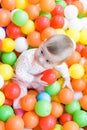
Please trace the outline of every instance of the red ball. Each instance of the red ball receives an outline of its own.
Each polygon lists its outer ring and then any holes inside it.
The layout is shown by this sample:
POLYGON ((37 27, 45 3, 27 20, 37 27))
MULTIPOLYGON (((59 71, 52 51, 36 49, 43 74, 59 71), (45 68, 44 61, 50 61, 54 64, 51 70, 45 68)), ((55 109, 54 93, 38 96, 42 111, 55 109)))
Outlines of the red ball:
POLYGON ((50 26, 50 21, 48 17, 44 16, 39 16, 35 21, 35 26, 37 31, 41 32, 46 28, 50 26))
POLYGON ((12 23, 11 23, 7 26, 6 31, 7 36, 13 39, 15 39, 20 36, 21 36, 21 28, 12 23))
POLYGON ((71 115, 67 113, 64 113, 60 116, 59 121, 61 125, 63 125, 67 122, 72 120, 72 115, 71 115))
POLYGON ((0 51, 2 48, 2 41, 0 39, 0 51))
POLYGON ((49 116, 43 117, 40 118, 39 125, 41 129, 42 130, 51 130, 55 127, 56 123, 56 118, 54 116, 50 115, 49 116))
POLYGON ((5 98, 5 103, 3 104, 11 106, 13 105, 13 100, 5 98))
POLYGON ((57 15, 53 16, 53 18, 51 20, 51 27, 56 28, 62 28, 64 25, 64 17, 59 15, 57 15))
POLYGON ((19 85, 16 83, 14 82, 10 82, 12 83, 7 83, 9 84, 5 85, 4 90, 5 96, 9 99, 13 100, 19 96, 20 94, 20 90, 21 92, 19 85))
POLYGON ((56 70, 50 69, 46 70, 42 72, 43 77, 41 79, 49 84, 53 84, 57 79, 57 75, 55 71, 56 70))
POLYGON ((82 49, 86 47, 82 44, 78 43, 77 45, 76 43, 76 51, 77 51, 81 54, 82 49))
POLYGON ((86 58, 87 58, 87 46, 83 48, 81 52, 82 56, 86 58))
POLYGON ((71 4, 72 4, 73 0, 65 0, 65 1, 68 5, 71 4))
POLYGON ((63 16, 64 14, 64 8, 60 5, 56 5, 52 12, 51 13, 53 16, 58 15, 59 15, 63 16))

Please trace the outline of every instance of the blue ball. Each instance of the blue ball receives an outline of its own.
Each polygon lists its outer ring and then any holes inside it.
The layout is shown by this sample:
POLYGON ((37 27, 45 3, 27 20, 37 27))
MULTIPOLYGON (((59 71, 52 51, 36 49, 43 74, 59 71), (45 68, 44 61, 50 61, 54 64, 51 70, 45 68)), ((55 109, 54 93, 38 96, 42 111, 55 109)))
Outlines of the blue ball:
POLYGON ((46 100, 50 102, 51 100, 51 99, 50 95, 46 92, 42 92, 37 95, 37 100, 46 100))

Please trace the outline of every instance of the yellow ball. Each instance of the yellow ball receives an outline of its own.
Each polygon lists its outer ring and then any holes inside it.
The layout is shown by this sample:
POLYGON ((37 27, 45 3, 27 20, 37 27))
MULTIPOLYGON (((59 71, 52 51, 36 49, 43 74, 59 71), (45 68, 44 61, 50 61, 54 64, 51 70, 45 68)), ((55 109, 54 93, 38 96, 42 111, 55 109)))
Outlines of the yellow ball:
POLYGON ((51 96, 51 99, 52 101, 60 103, 59 98, 58 100, 58 95, 55 95, 51 96))
POLYGON ((14 50, 15 46, 14 40, 13 40, 10 38, 6 38, 2 40, 2 50, 5 52, 10 52, 14 50))
POLYGON ((56 33, 58 34, 62 34, 66 35, 65 31, 62 29, 56 29, 56 33))
POLYGON ((2 106, 4 104, 5 100, 5 96, 3 92, 1 90, 0 92, 0 106, 2 106))
POLYGON ((84 67, 80 64, 74 64, 70 66, 69 71, 70 76, 74 79, 79 79, 83 77, 84 73, 84 67))
POLYGON ((80 43, 86 45, 87 45, 87 30, 82 30, 80 33, 80 43))
POLYGON ((16 8, 21 9, 25 9, 26 8, 28 4, 27 0, 16 0, 16 8))
POLYGON ((6 64, 1 64, 0 67, 0 74, 3 78, 4 80, 8 80, 12 78, 13 74, 13 69, 10 65, 6 64))
POLYGON ((80 31, 76 30, 77 29, 73 29, 69 28, 71 29, 66 30, 66 35, 73 39, 75 42, 78 42, 80 38, 80 31))
POLYGON ((29 34, 31 32, 35 31, 35 25, 33 21, 32 20, 28 20, 28 21, 25 25, 21 27, 22 32, 25 34, 29 34))

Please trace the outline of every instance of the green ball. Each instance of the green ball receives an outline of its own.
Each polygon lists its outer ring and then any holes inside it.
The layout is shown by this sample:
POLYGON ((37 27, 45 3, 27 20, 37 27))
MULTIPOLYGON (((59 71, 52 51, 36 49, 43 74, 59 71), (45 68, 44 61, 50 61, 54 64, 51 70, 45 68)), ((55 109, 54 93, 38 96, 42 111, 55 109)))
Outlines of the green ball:
POLYGON ((59 82, 57 80, 56 82, 52 84, 45 87, 45 90, 49 95, 54 96, 52 95, 57 95, 59 92, 61 87, 60 86, 59 82))
POLYGON ((13 65, 14 65, 17 59, 17 57, 15 53, 13 52, 4 52, 3 54, 2 52, 1 58, 2 62, 6 64, 13 65))
POLYGON ((7 105, 2 105, 4 106, 0 106, 0 120, 5 122, 6 121, 12 116, 14 115, 14 111, 13 111, 12 107, 11 107, 7 105))
POLYGON ((28 15, 25 11, 18 9, 20 10, 15 11, 12 17, 12 22, 16 24, 18 26, 23 26, 27 23, 28 19, 28 15))
POLYGON ((62 130, 62 125, 58 124, 56 124, 55 129, 58 130, 62 130))
POLYGON ((76 111, 81 109, 80 104, 77 100, 73 100, 70 104, 65 105, 65 109, 67 113, 72 114, 76 111))
POLYGON ((45 16, 49 18, 50 20, 52 17, 51 13, 47 12, 40 11, 40 15, 39 13, 40 16, 45 16))
POLYGON ((37 114, 38 115, 42 117, 44 117, 50 115, 52 108, 52 106, 50 102, 46 100, 40 100, 36 103, 35 107, 35 111, 37 114))
POLYGON ((80 126, 78 127, 83 127, 87 126, 87 112, 83 110, 76 110, 78 111, 74 112, 73 116, 73 120, 80 126))
POLYGON ((64 8, 66 8, 67 5, 65 1, 61 0, 59 0, 55 2, 57 3, 55 4, 58 4, 62 6, 64 8))

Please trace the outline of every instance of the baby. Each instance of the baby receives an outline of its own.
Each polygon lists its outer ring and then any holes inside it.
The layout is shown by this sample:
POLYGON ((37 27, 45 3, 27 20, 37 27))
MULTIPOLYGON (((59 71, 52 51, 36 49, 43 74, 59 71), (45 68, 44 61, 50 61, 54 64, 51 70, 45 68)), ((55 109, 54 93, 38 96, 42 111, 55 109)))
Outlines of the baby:
POLYGON ((70 82, 70 76, 69 78, 68 68, 65 62, 71 55, 75 48, 75 45, 73 41, 67 36, 62 34, 57 34, 59 35, 55 35, 44 41, 38 48, 30 49, 25 51, 19 56, 17 61, 15 65, 15 76, 12 78, 20 85, 21 91, 21 92, 20 96, 16 99, 14 101, 13 107, 15 108, 19 108, 21 107, 19 102, 20 98, 27 94, 27 88, 33 88, 40 92, 40 91, 44 91, 44 86, 47 86, 47 83, 41 80, 42 74, 40 73, 47 69, 52 68, 54 68, 59 71, 61 75, 64 79, 64 82, 63 87, 67 86, 68 87, 71 89, 72 89, 70 82))

